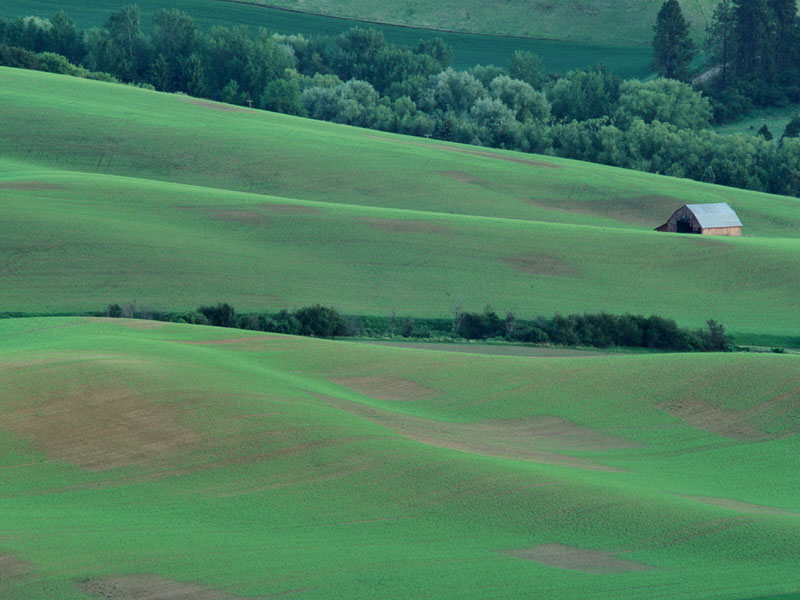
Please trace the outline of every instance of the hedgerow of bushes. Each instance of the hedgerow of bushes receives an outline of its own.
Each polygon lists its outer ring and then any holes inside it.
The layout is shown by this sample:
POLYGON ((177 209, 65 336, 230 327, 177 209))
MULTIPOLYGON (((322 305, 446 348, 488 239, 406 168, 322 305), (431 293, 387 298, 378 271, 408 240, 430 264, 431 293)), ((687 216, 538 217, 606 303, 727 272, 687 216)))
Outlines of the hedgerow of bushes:
POLYGON ((114 304, 108 306, 104 314, 111 317, 146 318, 166 321, 326 338, 341 337, 389 338, 396 337, 431 339, 502 340, 512 342, 566 346, 615 347, 637 347, 666 351, 692 352, 697 351, 727 351, 731 349, 722 325, 713 320, 707 321, 707 329, 693 330, 679 327, 674 320, 656 316, 597 314, 541 317, 531 320, 518 319, 512 312, 502 318, 489 308, 482 313, 457 311, 452 319, 379 317, 371 316, 344 316, 335 309, 317 304, 292 311, 284 310, 274 313, 237 313, 229 303, 220 303, 185 312, 162 312, 139 308, 133 304, 124 305, 114 304))

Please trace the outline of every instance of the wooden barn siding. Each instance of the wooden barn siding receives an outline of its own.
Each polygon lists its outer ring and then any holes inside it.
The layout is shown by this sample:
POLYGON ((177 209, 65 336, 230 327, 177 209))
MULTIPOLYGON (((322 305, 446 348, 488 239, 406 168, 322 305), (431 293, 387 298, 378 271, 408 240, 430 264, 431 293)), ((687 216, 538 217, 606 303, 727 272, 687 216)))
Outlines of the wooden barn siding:
POLYGON ((711 228, 703 229, 702 232, 703 235, 712 235, 735 236, 742 236, 742 227, 720 227, 718 228, 711 228))
POLYGON ((675 212, 665 224, 658 228, 659 231, 671 232, 673 233, 677 232, 677 222, 679 218, 685 215, 689 215, 691 226, 696 231, 700 233, 701 229, 700 225, 695 216, 689 209, 684 206, 675 212))

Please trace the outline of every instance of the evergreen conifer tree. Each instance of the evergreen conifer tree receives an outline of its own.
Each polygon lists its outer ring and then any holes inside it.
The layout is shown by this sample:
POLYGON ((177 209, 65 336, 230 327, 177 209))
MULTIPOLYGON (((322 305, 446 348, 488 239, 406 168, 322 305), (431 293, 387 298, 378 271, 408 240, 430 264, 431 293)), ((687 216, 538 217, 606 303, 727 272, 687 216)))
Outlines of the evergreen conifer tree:
POLYGON ((696 48, 688 34, 689 26, 683 15, 678 0, 667 0, 662 6, 657 16, 653 45, 654 51, 654 68, 660 76, 687 82, 689 78, 689 66, 696 53, 696 48))

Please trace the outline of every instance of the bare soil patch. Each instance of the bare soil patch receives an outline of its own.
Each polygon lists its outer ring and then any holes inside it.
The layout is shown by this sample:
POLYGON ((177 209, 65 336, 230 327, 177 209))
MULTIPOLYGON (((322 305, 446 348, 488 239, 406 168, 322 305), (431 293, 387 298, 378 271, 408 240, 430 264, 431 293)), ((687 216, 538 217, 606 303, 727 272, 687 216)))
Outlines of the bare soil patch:
POLYGON ((731 499, 710 497, 686 495, 680 495, 682 497, 695 501, 720 507, 736 511, 741 513, 779 515, 800 517, 800 513, 788 511, 774 507, 743 502, 731 499))
POLYGON ((9 554, 0 552, 0 581, 21 575, 22 575, 30 571, 29 565, 17 559, 13 556, 9 554))
POLYGON ((503 551, 504 554, 554 567, 597 574, 614 573, 633 571, 653 570, 651 566, 634 561, 617 558, 614 553, 604 551, 571 547, 557 544, 545 544, 530 548, 503 551))
POLYGON ((274 341, 283 340, 290 340, 297 341, 296 337, 286 335, 270 334, 271 335, 229 338, 214 340, 172 340, 177 343, 192 345, 240 345, 267 344, 274 341))
POLYGON ((491 187, 491 183, 487 181, 473 176, 467 173, 460 171, 450 170, 452 171, 437 171, 437 174, 456 181, 467 183, 484 187, 491 187))
POLYGON ((112 318, 108 317, 87 317, 84 321, 89 322, 116 324, 125 327, 138 330, 150 330, 159 329, 164 327, 169 323, 165 322, 142 319, 112 318))
POLYGON ((79 583, 78 587, 84 592, 103 600, 233 600, 237 597, 195 583, 173 581, 153 575, 130 575, 89 580, 79 583))
POLYGON ((267 225, 272 222, 268 217, 260 212, 249 210, 231 209, 217 210, 209 210, 208 213, 211 218, 215 220, 222 221, 235 222, 253 225, 267 225))
POLYGON ((39 181, 27 180, 29 181, 0 181, 0 189, 27 190, 61 190, 66 188, 63 185, 55 184, 39 181))
POLYGON ((314 214, 321 214, 322 210, 319 208, 311 206, 280 203, 263 203, 258 205, 259 208, 269 212, 287 214, 307 215, 314 214))
POLYGON ((359 376, 361 377, 337 378, 331 380, 336 383, 354 390, 366 396, 378 399, 387 400, 412 401, 432 398, 438 396, 441 392, 427 387, 411 380, 388 376, 359 376))
MULTIPOLYGON (((379 409, 358 403, 320 395, 315 395, 332 405, 386 427, 408 439, 438 447, 491 456, 593 470, 624 472, 624 470, 543 449, 563 443, 555 441, 556 436, 569 428, 571 436, 576 436, 585 429, 562 421, 548 431, 546 423, 501 421, 486 421, 475 423, 454 423, 405 415, 379 409), (539 430, 538 436, 530 432, 539 430)), ((604 448, 621 446, 628 441, 598 433, 588 444, 595 443, 604 448)))
POLYGON ((255 114, 257 111, 247 108, 231 105, 196 99, 187 97, 188 98, 182 98, 182 101, 195 105, 226 112, 241 112, 255 114))
POLYGON ((554 416, 539 416, 520 420, 505 420, 483 421, 473 425, 476 432, 487 434, 493 438, 504 439, 519 443, 526 443, 533 442, 551 447, 585 450, 599 450, 637 448, 642 446, 633 441, 598 430, 582 426, 554 416))
POLYGON ((792 409, 800 397, 800 389, 796 389, 743 410, 734 410, 726 407, 716 406, 690 398, 679 398, 662 403, 657 406, 692 426, 720 436, 746 442, 780 438, 800 432, 800 424, 779 433, 769 433, 755 425, 758 420, 767 420, 783 414, 792 409))
POLYGON ((512 256, 503 258, 503 261, 517 271, 522 273, 538 275, 552 275, 567 276, 576 274, 576 271, 570 266, 560 259, 544 254, 532 254, 528 255, 512 256))
MULTIPOLYGON (((15 398, 5 402, 1 427, 27 439, 50 458, 71 463, 91 471, 99 471, 118 467, 149 464, 167 459, 176 454, 200 445, 202 441, 201 435, 180 423, 179 409, 165 404, 161 404, 134 391, 120 387, 94 387, 89 383, 70 389, 54 389, 43 398, 31 399, 15 398)), ((38 376, 47 377, 46 373, 38 372, 38 376)))
POLYGON ((361 221, 365 224, 369 226, 380 230, 403 233, 423 233, 438 234, 446 232, 447 228, 440 224, 426 221, 416 220, 384 219, 385 218, 362 218, 361 221))

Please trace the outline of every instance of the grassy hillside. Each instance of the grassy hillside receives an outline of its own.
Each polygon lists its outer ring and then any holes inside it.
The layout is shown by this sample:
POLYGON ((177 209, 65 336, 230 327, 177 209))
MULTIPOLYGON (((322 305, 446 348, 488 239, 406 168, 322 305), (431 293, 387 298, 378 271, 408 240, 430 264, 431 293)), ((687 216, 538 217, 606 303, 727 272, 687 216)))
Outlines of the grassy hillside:
POLYGON ((577 358, 494 357, 387 348, 158 323, 63 319, 0 320, 0 596, 10 599, 259 598, 290 594, 299 598, 577 598, 657 598, 683 599, 779 597, 800 591, 800 505, 796 492, 799 357, 774 355, 632 356, 577 358))
POLYGON ((773 107, 758 109, 750 113, 741 119, 728 124, 716 127, 715 130, 720 133, 727 133, 731 134, 740 133, 746 133, 754 136, 758 134, 759 129, 766 124, 775 139, 780 139, 787 125, 793 117, 800 113, 800 106, 796 105, 791 105, 787 107, 773 107))
MULTIPOLYGON (((438 2, 407 0, 389 3, 371 0, 254 0, 254 3, 358 19, 368 19, 419 27, 427 27, 479 33, 514 35, 586 42, 617 44, 651 44, 653 35, 653 26, 663 0, 625 0, 611 3, 598 0, 554 0, 542 1, 508 0, 504 2, 487 3, 476 0, 438 2)), ((690 23, 695 36, 701 36, 716 4, 715 0, 684 0, 681 4, 684 15, 690 23)))
POLYGON ((132 88, 4 68, 0 104, 7 119, 0 140, 0 254, 3 283, 1 310, 29 312, 96 311, 109 303, 134 301, 154 308, 178 310, 225 299, 243 310, 293 308, 320 301, 350 313, 448 316, 456 305, 478 311, 490 302, 498 311, 515 310, 520 316, 587 311, 655 313, 694 327, 714 317, 742 340, 797 345, 800 334, 796 269, 800 245, 795 200, 573 162, 406 138, 262 112, 248 111, 132 88), (747 238, 708 239, 662 234, 651 231, 684 202, 728 201, 744 219, 747 238))
MULTIPOLYGON (((389 42, 407 47, 415 47, 420 39, 439 37, 452 47, 454 54, 453 67, 464 69, 480 64, 507 65, 515 50, 527 50, 542 56, 544 69, 554 72, 565 72, 570 69, 590 66, 603 61, 620 77, 646 77, 650 71, 651 53, 649 43, 642 45, 622 37, 599 41, 592 38, 567 40, 559 36, 545 36, 551 39, 529 39, 499 35, 484 35, 492 32, 457 33, 362 22, 283 10, 252 4, 213 0, 171 0, 167 3, 160 0, 141 0, 136 3, 142 10, 142 27, 147 30, 151 25, 151 17, 157 10, 166 7, 177 8, 193 16, 200 26, 207 28, 217 25, 230 26, 264 27, 271 31, 288 34, 321 35, 336 35, 353 27, 373 27, 381 30, 389 42)), ((49 16, 62 9, 67 11, 81 28, 100 27, 104 25, 110 12, 131 3, 127 0, 21 0, 17 2, 0 4, 0 18, 13 19, 28 15, 49 16)))

